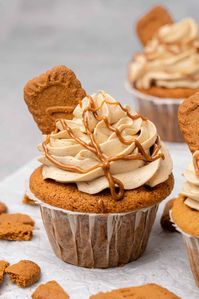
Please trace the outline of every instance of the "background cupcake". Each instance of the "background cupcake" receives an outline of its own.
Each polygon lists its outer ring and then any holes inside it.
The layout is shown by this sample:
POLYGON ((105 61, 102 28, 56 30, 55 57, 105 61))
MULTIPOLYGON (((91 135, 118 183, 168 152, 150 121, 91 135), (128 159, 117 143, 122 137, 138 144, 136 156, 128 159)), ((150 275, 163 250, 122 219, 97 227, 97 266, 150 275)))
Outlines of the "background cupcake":
POLYGON ((157 126, 159 134, 164 140, 171 141, 183 141, 182 137, 178 128, 177 115, 178 107, 182 99, 189 97, 199 89, 199 28, 197 23, 190 17, 174 24, 168 12, 163 7, 156 7, 140 20, 137 25, 137 32, 144 46, 144 53, 137 53, 129 64, 129 71, 128 75, 131 91, 136 98, 139 110, 143 114, 150 118, 157 126))
POLYGON ((196 284, 199 288, 199 144, 198 146, 199 134, 198 130, 199 124, 199 95, 198 93, 189 99, 184 101, 179 110, 179 123, 185 138, 190 148, 193 153, 193 163, 187 167, 187 168, 184 172, 184 174, 186 181, 182 187, 180 195, 174 202, 171 214, 172 219, 175 224, 177 228, 181 233, 185 242, 192 272, 196 282, 196 284))
MULTIPOLYGON (((153 123, 133 111, 127 106, 123 106, 106 93, 102 91, 91 96, 84 97, 73 111, 73 119, 62 118, 56 121, 55 131, 44 137, 43 143, 39 146, 42 156, 39 160, 43 164, 31 174, 29 196, 40 204, 43 221, 51 244, 56 255, 66 262, 80 266, 104 268, 125 264, 138 258, 145 250, 154 221, 159 203, 171 193, 173 187, 172 164, 170 155, 158 136, 156 128, 153 123)), ((39 85, 41 77, 43 82, 49 82, 43 78, 48 77, 55 69, 33 80, 35 86, 39 85)), ((70 90, 70 86, 67 82, 68 70, 64 76, 63 66, 61 71, 65 81, 64 86, 70 90)), ((29 98, 29 81, 25 88, 25 97, 29 98)), ((56 94, 59 98, 57 90, 59 84, 57 80, 54 86, 56 94)), ((37 101, 43 101, 42 91, 37 97, 37 101)), ((59 68, 56 68, 57 75, 54 77, 59 78, 59 68)), ((45 98, 48 91, 48 85, 45 90, 45 98)), ((52 80, 49 91, 52 92, 52 80)), ((51 100, 51 106, 56 106, 51 100)), ((60 85, 63 86, 63 79, 60 85)))

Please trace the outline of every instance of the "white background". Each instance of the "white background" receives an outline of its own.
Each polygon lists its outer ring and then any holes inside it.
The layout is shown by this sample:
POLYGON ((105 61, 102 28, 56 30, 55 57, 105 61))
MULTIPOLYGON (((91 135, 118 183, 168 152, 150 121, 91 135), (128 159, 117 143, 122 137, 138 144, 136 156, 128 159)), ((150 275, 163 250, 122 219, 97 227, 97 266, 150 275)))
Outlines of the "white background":
POLYGON ((127 74, 127 65, 134 52, 141 48, 134 31, 135 20, 154 4, 163 3, 169 7, 174 17, 178 20, 187 16, 193 17, 199 22, 198 12, 199 4, 198 0, 167 0, 163 1, 151 0, 78 0, 69 1, 65 0, 0 0, 0 133, 0 180, 12 171, 37 155, 36 145, 41 141, 40 133, 33 121, 23 101, 23 87, 26 81, 57 64, 64 64, 74 69, 88 93, 92 93, 97 90, 103 89, 110 93, 119 101, 132 103, 132 99, 125 89, 124 84, 127 74))

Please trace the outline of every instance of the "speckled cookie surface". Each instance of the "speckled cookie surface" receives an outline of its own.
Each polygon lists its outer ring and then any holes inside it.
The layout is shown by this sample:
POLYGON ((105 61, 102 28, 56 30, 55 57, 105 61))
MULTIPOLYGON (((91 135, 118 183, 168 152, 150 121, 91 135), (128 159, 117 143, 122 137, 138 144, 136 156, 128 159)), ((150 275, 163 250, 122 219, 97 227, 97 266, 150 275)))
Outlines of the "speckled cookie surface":
POLYGON ((86 96, 86 93, 82 87, 80 81, 76 77, 73 71, 67 67, 60 65, 62 66, 57 66, 46 72, 38 76, 27 82, 24 88, 24 99, 27 105, 29 110, 32 114, 35 121, 42 132, 42 133, 47 134, 51 132, 55 129, 55 120, 59 118, 63 118, 72 119, 72 113, 77 104, 86 96))
POLYGON ((198 92, 194 94, 194 95, 187 99, 183 101, 183 102, 179 107, 178 113, 178 117, 179 125, 185 140, 189 147, 192 152, 193 152, 199 149, 199 92, 198 92))
POLYGON ((180 299, 180 298, 168 290, 158 285, 154 284, 147 284, 145 285, 136 287, 132 287, 114 290, 110 292, 104 293, 100 293, 96 295, 91 296, 90 299, 180 299))
POLYGON ((172 211, 172 218, 174 222, 182 231, 195 237, 199 238, 199 212, 195 210, 190 208, 184 203, 185 198, 184 196, 180 196, 174 201, 172 211))
POLYGON ((167 181, 164 182, 153 188, 145 186, 130 191, 126 191, 124 198, 120 201, 115 201, 111 196, 110 192, 106 190, 96 195, 92 195, 78 191, 78 190, 75 184, 68 184, 58 183, 52 180, 43 180, 42 173, 42 168, 38 167, 33 173, 30 178, 30 189, 33 194, 38 198, 44 202, 51 205, 68 210, 80 212, 99 213, 115 213, 126 212, 148 207, 158 203, 168 196, 172 190, 174 182, 173 175, 170 175, 167 181))
POLYGON ((189 97, 193 95, 194 93, 198 91, 198 89, 184 88, 172 88, 172 89, 155 86, 153 86, 148 89, 137 89, 141 92, 145 94, 162 98, 180 99, 184 99, 189 97))

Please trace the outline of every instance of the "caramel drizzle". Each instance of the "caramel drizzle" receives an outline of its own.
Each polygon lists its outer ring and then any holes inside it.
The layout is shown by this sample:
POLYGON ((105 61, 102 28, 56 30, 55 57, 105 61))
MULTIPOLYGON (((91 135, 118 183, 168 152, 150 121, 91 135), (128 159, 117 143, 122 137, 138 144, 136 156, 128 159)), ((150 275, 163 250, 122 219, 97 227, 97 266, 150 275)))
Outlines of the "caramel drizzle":
POLYGON ((194 157, 193 155, 193 163, 195 171, 197 177, 199 178, 199 152, 197 155, 196 153, 194 157))
POLYGON ((111 171, 110 173, 111 162, 119 160, 142 160, 146 162, 151 162, 164 157, 163 153, 158 153, 161 147, 159 143, 158 138, 154 146, 154 150, 152 156, 148 155, 138 140, 127 140, 121 135, 122 131, 121 132, 116 128, 112 127, 109 123, 107 116, 100 116, 96 113, 103 107, 104 103, 111 105, 119 106, 127 115, 127 116, 133 120, 140 118, 146 120, 141 114, 132 115, 127 108, 123 107, 119 102, 110 102, 106 100, 102 101, 101 105, 97 109, 91 96, 89 98, 91 106, 84 109, 82 114, 84 127, 85 127, 86 133, 90 138, 90 144, 85 143, 84 141, 74 135, 73 131, 63 119, 59 119, 63 129, 67 131, 68 135, 78 143, 88 150, 89 150, 96 155, 100 162, 99 164, 85 170, 77 166, 67 165, 60 162, 53 158, 49 152, 47 146, 50 141, 50 135, 48 135, 46 139, 42 144, 45 155, 48 160, 59 168, 64 170, 85 174, 99 168, 102 168, 106 177, 108 181, 112 197, 116 200, 121 200, 124 196, 124 186, 122 182, 116 178, 112 176, 111 171), (87 112, 91 112, 94 116, 96 120, 100 121, 103 120, 107 128, 116 134, 120 141, 125 144, 129 145, 134 142, 138 150, 138 154, 124 155, 118 155, 114 157, 107 157, 101 150, 99 145, 96 141, 94 135, 90 129, 89 130, 88 118, 86 115, 87 112))

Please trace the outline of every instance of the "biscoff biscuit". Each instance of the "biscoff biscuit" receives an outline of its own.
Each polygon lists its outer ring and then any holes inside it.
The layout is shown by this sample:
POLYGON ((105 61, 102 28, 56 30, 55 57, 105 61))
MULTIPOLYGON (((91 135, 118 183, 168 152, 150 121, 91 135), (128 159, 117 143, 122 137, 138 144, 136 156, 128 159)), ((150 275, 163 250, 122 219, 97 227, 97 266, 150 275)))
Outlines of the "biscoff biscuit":
POLYGON ((9 275, 9 279, 14 283, 15 283, 20 287, 24 288, 29 286, 37 282, 40 278, 41 274, 41 270, 39 266, 35 263, 29 260, 21 260, 21 261, 8 267, 7 267, 5 272, 9 275))
POLYGON ((55 281, 49 281, 48 283, 42 284, 36 289, 32 295, 32 298, 35 299, 69 299, 69 297, 65 292, 61 286, 55 281))
POLYGON ((179 106, 178 113, 178 120, 180 128, 185 140, 189 147, 192 153, 199 149, 199 92, 196 93, 183 101, 183 103, 179 106))
POLYGON ((32 113, 33 117, 43 134, 47 134, 51 132, 55 129, 55 120, 62 118, 71 119, 73 111, 76 106, 86 95, 86 93, 82 87, 80 81, 76 77, 73 71, 65 66, 57 66, 27 82, 24 88, 24 99, 27 105, 30 112, 32 113))
POLYGON ((4 276, 6 268, 10 265, 9 264, 7 261, 1 260, 0 261, 0 283, 4 282, 3 281, 4 276))
POLYGON ((162 6, 156 6, 153 8, 142 17, 141 17, 137 23, 136 27, 136 31, 139 38, 142 44, 145 46, 148 41, 151 40, 160 27, 161 27, 167 24, 172 24, 173 20, 171 16, 167 10, 162 6))
POLYGON ((7 206, 2 202, 0 202, 0 216, 2 213, 6 213, 7 211, 7 206))
POLYGON ((177 296, 168 290, 158 285, 154 284, 147 284, 145 285, 136 287, 132 287, 114 290, 109 292, 96 294, 96 295, 91 296, 90 299, 179 299, 181 298, 177 296))
POLYGON ((176 229, 172 222, 170 218, 170 212, 173 206, 175 199, 174 197, 173 199, 169 200, 166 204, 163 211, 163 214, 162 214, 160 222, 162 227, 165 231, 174 232, 176 232, 176 229))

